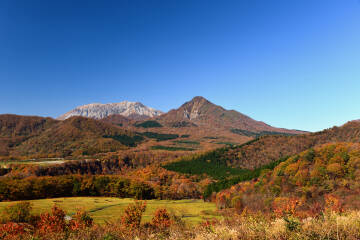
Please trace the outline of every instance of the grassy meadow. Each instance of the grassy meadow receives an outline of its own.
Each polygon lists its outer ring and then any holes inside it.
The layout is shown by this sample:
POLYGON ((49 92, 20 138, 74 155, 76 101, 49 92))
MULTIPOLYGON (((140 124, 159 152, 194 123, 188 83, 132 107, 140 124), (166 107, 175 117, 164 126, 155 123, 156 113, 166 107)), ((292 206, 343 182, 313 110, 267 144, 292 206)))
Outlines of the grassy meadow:
POLYGON ((10 165, 12 164, 31 165, 41 165, 45 166, 46 165, 61 164, 65 162, 65 161, 69 161, 71 160, 66 160, 62 158, 46 158, 42 159, 37 159, 19 160, 6 160, 0 161, 0 168, 6 168, 10 165))
MULTIPOLYGON (((121 218, 123 212, 127 205, 134 202, 134 200, 129 198, 120 199, 122 198, 102 197, 70 197, 68 198, 57 198, 49 199, 29 200, 32 204, 34 214, 39 214, 43 212, 50 211, 51 207, 55 204, 65 210, 68 215, 72 215, 79 209, 87 210, 95 222, 101 224, 107 222, 113 222, 121 218)), ((156 209, 161 207, 176 215, 181 217, 187 224, 196 224, 201 222, 206 219, 217 218, 221 218, 216 212, 216 207, 214 203, 205 202, 202 200, 191 200, 147 200, 147 206, 146 211, 143 216, 143 222, 147 222, 150 221, 156 209)), ((7 206, 15 202, 0 202, 0 213, 7 206)))

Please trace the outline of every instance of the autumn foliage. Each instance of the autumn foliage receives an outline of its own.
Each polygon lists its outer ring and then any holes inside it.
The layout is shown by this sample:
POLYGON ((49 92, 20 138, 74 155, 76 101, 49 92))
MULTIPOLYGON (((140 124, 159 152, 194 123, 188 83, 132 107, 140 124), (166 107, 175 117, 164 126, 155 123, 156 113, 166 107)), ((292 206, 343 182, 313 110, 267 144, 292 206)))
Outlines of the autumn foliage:
POLYGON ((172 225, 173 221, 171 218, 170 214, 168 212, 165 208, 160 208, 155 211, 155 212, 151 222, 152 226, 160 230, 165 230, 169 228, 172 225))
POLYGON ((129 231, 139 228, 141 223, 142 215, 145 212, 146 208, 146 202, 135 201, 135 203, 133 204, 131 204, 126 208, 122 217, 121 220, 122 225, 126 227, 129 231))
POLYGON ((65 219, 66 215, 64 211, 55 205, 54 205, 52 209, 51 208, 51 213, 44 213, 40 215, 40 219, 37 226, 40 234, 59 232, 65 231, 68 226, 68 224, 65 219))
POLYGON ((259 178, 247 182, 241 183, 218 193, 216 197, 217 204, 219 208, 226 208, 233 207, 240 211, 245 208, 254 212, 258 211, 271 212, 276 216, 294 215, 297 216, 315 216, 324 210, 341 213, 346 209, 357 209, 360 205, 357 196, 360 191, 360 186, 358 182, 360 175, 359 169, 360 165, 360 144, 356 143, 338 143, 321 145, 293 156, 282 162, 273 170, 269 170, 263 171, 259 178))

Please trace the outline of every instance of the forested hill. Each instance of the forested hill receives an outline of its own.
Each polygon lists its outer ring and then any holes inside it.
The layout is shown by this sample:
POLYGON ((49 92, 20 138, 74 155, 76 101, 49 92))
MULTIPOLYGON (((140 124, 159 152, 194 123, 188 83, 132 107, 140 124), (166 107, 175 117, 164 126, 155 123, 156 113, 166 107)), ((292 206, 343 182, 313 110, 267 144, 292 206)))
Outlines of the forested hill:
POLYGON ((261 137, 238 146, 230 146, 200 154, 183 157, 175 161, 162 166, 166 169, 192 175, 201 175, 205 174, 221 181, 209 186, 205 195, 209 197, 210 191, 218 191, 242 181, 250 180, 258 177, 262 169, 271 169, 288 157, 294 155, 311 148, 325 143, 344 142, 360 142, 360 122, 356 121, 352 121, 340 127, 335 127, 320 132, 295 136, 267 136, 261 137))
POLYGON ((60 121, 49 118, 20 116, 14 115, 0 115, 0 149, 2 150, 0 156, 27 157, 62 157, 78 155, 87 155, 102 152, 109 152, 124 149, 128 146, 136 145, 137 142, 142 140, 142 138, 131 132, 111 124, 84 117, 73 117, 63 121, 60 121))
POLYGON ((352 121, 340 127, 335 127, 328 129, 319 132, 293 136, 282 136, 278 135, 264 136, 242 145, 237 146, 225 147, 224 149, 211 151, 203 155, 196 155, 186 158, 180 160, 183 161, 192 161, 197 162, 203 159, 202 161, 208 160, 210 156, 216 156, 216 161, 221 161, 221 164, 224 164, 228 166, 249 169, 253 169, 272 162, 280 158, 293 155, 306 150, 319 144, 335 142, 360 142, 360 121, 352 121))
POLYGON ((303 211, 321 211, 325 204, 338 208, 358 208, 360 204, 358 196, 360 190, 358 182, 360 175, 360 143, 327 143, 292 156, 276 166, 274 170, 263 171, 259 178, 255 181, 241 183, 221 192, 217 194, 216 198, 219 208, 231 207, 232 203, 238 203, 237 207, 255 211, 260 209, 263 211, 279 211, 280 204, 287 204, 296 203, 295 207, 303 211))

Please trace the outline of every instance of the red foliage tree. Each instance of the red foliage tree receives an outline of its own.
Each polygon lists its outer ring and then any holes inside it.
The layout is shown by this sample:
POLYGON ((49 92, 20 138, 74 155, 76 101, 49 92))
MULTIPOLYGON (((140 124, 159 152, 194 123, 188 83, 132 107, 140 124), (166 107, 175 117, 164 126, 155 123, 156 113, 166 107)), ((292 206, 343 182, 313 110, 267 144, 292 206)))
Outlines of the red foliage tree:
POLYGON ((169 228, 172 224, 173 222, 170 215, 165 208, 160 208, 156 210, 153 218, 152 219, 151 224, 156 228, 161 230, 165 230, 169 228))
POLYGON ((129 230, 137 229, 140 227, 142 216, 146 209, 146 202, 137 201, 136 200, 134 204, 130 204, 125 210, 124 214, 121 219, 121 221, 122 225, 126 227, 129 230))

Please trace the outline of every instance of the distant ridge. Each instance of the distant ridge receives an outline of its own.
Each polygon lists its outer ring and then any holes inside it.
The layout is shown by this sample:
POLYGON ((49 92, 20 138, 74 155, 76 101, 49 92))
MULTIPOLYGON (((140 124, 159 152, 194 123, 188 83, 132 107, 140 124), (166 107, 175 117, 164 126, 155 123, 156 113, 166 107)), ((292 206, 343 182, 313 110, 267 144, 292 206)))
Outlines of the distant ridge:
POLYGON ((153 117, 159 116, 163 113, 161 111, 148 107, 139 102, 134 102, 125 101, 118 103, 107 103, 109 104, 94 103, 77 107, 74 109, 57 118, 59 120, 64 120, 69 118, 73 116, 81 116, 96 119, 101 119, 106 118, 112 115, 118 114, 124 116, 128 118, 137 120, 141 120, 153 117))
POLYGON ((300 134, 305 132, 273 127, 263 122, 255 120, 245 115, 234 110, 227 110, 219 106, 212 103, 203 97, 197 96, 192 99, 192 100, 185 103, 177 109, 171 110, 167 113, 157 117, 160 122, 173 123, 187 121, 200 126, 208 125, 217 128, 225 128, 230 130, 234 133, 246 134, 247 133, 251 134, 265 132, 269 133, 272 132, 277 133, 300 134))
POLYGON ((62 121, 56 120, 49 118, 33 116, 25 116, 6 114, 0 116, 0 156, 29 156, 27 157, 47 156, 64 157, 72 155, 87 155, 93 153, 106 152, 127 149, 129 146, 128 142, 112 138, 112 136, 121 136, 128 140, 132 140, 135 133, 121 128, 115 125, 98 120, 79 116, 75 116, 62 121))

